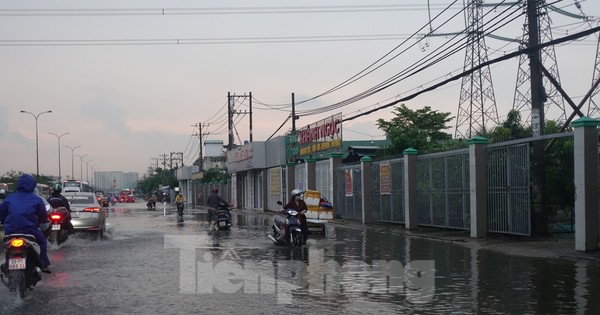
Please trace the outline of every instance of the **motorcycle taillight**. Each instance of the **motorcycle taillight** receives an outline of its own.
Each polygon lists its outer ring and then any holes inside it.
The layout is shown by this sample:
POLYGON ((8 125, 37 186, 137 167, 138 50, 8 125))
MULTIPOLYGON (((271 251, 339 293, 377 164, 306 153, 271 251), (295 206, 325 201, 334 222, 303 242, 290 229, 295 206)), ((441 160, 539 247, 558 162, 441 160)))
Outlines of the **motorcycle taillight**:
POLYGON ((61 219, 61 215, 59 214, 52 214, 50 217, 51 220, 59 220, 61 219))
POLYGON ((11 247, 22 247, 25 243, 26 242, 22 239, 18 238, 14 238, 9 241, 11 247))

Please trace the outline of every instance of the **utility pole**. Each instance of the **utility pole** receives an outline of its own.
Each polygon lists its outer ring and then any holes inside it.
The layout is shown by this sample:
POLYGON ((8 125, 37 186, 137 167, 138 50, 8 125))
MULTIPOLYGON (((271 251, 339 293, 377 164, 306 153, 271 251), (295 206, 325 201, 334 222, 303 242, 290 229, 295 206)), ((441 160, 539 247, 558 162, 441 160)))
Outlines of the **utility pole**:
POLYGON ((293 93, 291 94, 292 100, 291 104, 292 106, 292 133, 295 133, 296 129, 296 124, 295 122, 297 118, 295 112, 295 94, 293 93))
POLYGON ((196 125, 194 125, 194 127, 198 127, 198 134, 195 134, 198 136, 199 140, 199 158, 198 163, 199 167, 199 171, 203 171, 203 136, 209 135, 211 133, 205 132, 207 133, 203 133, 202 129, 209 126, 209 124, 205 123, 199 123, 196 125))
MULTIPOLYGON (((532 173, 533 171, 533 233, 540 235, 544 235, 548 233, 548 215, 546 211, 546 182, 545 169, 544 144, 544 140, 538 140, 533 142, 532 173)), ((544 135, 544 128, 545 120, 543 98, 544 91, 540 55, 539 49, 534 51, 529 55, 530 67, 531 97, 531 124, 534 137, 544 135)), ((527 0, 527 15, 529 30, 529 47, 536 47, 539 43, 539 19, 540 5, 544 1, 531 0, 527 0)))
MULTIPOLYGON (((252 95, 250 91, 249 95, 243 94, 244 95, 228 94, 230 101, 231 99, 244 98, 249 98, 249 111, 245 111, 235 110, 235 101, 234 101, 230 111, 230 122, 232 125, 233 119, 233 115, 236 114, 245 114, 243 115, 249 114, 249 141, 252 142, 253 140, 252 133, 253 135, 252 128, 252 95)), ((229 129, 230 135, 230 140, 232 144, 233 142, 233 126, 229 129)), ((238 137, 239 139, 239 135, 238 133, 238 137)))
POLYGON ((249 92, 249 141, 252 142, 253 142, 253 134, 252 115, 252 92, 249 92))
POLYGON ((232 109, 231 94, 232 93, 228 92, 228 142, 227 149, 232 151, 234 139, 233 136, 233 129, 232 114, 233 110, 232 109))

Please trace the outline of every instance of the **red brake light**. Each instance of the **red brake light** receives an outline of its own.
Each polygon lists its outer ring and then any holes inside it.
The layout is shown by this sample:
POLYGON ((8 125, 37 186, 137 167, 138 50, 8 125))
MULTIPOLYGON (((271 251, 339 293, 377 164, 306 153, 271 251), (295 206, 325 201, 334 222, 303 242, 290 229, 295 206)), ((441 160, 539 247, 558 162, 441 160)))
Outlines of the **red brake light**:
POLYGON ((96 212, 96 213, 100 212, 100 208, 98 207, 90 207, 92 208, 87 208, 83 209, 83 212, 96 212))
POLYGON ((10 245, 13 247, 20 247, 24 245, 24 241, 23 239, 15 238, 10 240, 10 245))
POLYGON ((49 217, 53 220, 59 220, 61 219, 61 215, 59 214, 53 214, 49 217))

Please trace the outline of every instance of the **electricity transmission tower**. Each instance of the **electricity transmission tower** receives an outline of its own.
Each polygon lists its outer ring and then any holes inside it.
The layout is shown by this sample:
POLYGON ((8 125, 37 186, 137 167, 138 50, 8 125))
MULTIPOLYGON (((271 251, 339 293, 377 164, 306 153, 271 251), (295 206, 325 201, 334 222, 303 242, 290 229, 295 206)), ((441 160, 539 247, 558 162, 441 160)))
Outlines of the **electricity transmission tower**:
MULTIPOLYGON (((594 100, 594 97, 600 93, 600 87, 596 87, 590 96, 588 111, 588 117, 596 118, 600 118, 600 110, 599 105, 597 100, 594 100)), ((598 40, 596 52, 595 62, 592 80, 592 86, 596 81, 600 80, 600 36, 598 36, 598 40)))
MULTIPOLYGON (((490 123, 499 124, 499 120, 490 70, 488 65, 462 78, 461 88, 455 133, 455 138, 469 138, 480 133, 484 132, 490 123)), ((467 33, 468 39, 464 64, 463 71, 468 70, 483 63, 488 61, 487 47, 485 41, 483 31, 483 0, 470 0, 466 5, 468 6, 466 10, 467 18, 467 33)))
MULTIPOLYGON (((523 53, 519 59, 519 65, 513 104, 513 109, 520 111, 523 122, 529 122, 531 113, 531 94, 529 56, 523 53)), ((542 94, 545 103, 544 112, 549 113, 554 113, 557 122, 564 122, 566 118, 564 99, 546 76, 543 76, 543 82, 544 90, 542 94)), ((544 0, 539 0, 537 7, 537 14, 539 22, 539 39, 541 43, 551 41, 552 35, 547 6, 544 0)), ((541 63, 556 80, 560 84, 560 80, 558 66, 554 46, 549 46, 540 50, 541 63)), ((523 37, 521 43, 521 48, 527 48, 529 28, 527 17, 523 27, 523 37)))

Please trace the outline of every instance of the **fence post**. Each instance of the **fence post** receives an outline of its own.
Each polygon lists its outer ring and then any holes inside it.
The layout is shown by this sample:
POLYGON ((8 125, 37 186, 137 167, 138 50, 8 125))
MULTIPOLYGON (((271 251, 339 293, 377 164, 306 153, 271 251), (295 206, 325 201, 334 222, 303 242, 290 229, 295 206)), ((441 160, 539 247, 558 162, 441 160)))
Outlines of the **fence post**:
POLYGON ((339 170, 342 164, 343 153, 335 152, 330 154, 330 166, 332 190, 332 196, 326 196, 332 199, 330 200, 334 207, 334 211, 337 204, 341 207, 340 201, 341 203, 341 198, 339 194, 339 180, 340 182, 339 174, 340 174, 339 170))
POLYGON ((489 141, 485 138, 478 135, 467 140, 469 147, 470 205, 469 219, 470 229, 470 236, 476 238, 486 237, 488 229, 487 222, 487 162, 486 145, 489 141))
POLYGON ((599 191, 598 180, 598 128, 600 121, 595 119, 584 116, 572 122, 574 129, 574 181, 576 194, 575 203, 575 249, 579 251, 587 251, 599 248, 599 221, 598 198, 599 191))
POLYGON ((403 151, 404 159, 404 177, 405 203, 405 229, 416 229, 418 226, 418 215, 417 192, 417 157, 418 151, 412 148, 408 148, 403 151))
POLYGON ((312 158, 308 158, 309 159, 306 159, 307 166, 306 164, 307 170, 307 177, 305 191, 306 189, 315 190, 316 188, 316 159, 312 158))
POLYGON ((360 159, 361 165, 361 180, 362 220, 363 224, 373 223, 373 219, 372 188, 372 158, 368 156, 365 156, 360 159))
POLYGON ((288 201, 288 197, 291 191, 291 190, 295 189, 295 171, 296 163, 292 162, 288 162, 286 163, 286 167, 287 185, 286 183, 287 190, 284 194, 284 204, 288 201))

